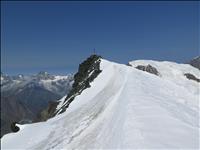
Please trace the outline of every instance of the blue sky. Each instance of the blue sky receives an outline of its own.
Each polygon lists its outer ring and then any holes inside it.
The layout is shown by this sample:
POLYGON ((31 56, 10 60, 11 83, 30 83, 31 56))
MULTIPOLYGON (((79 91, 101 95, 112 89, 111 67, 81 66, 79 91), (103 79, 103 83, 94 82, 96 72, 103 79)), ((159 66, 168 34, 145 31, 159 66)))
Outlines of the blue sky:
POLYGON ((2 71, 11 74, 25 73, 26 74, 36 73, 42 70, 57 74, 64 74, 74 72, 77 70, 79 63, 91 54, 95 47, 97 52, 105 58, 116 62, 125 63, 131 60, 138 59, 169 60, 169 61, 184 62, 199 54, 199 10, 199 2, 130 2, 76 2, 53 1, 47 2, 38 2, 40 1, 26 2, 1 2, 1 65, 2 71))

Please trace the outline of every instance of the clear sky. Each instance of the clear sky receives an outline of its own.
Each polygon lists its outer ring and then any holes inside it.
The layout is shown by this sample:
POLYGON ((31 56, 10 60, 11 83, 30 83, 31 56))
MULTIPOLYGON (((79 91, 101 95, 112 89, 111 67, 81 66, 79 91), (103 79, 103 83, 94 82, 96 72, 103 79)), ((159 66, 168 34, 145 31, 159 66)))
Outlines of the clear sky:
POLYGON ((199 54, 199 12, 199 2, 130 2, 76 2, 66 2, 62 1, 58 2, 38 2, 40 1, 26 2, 1 2, 1 67, 3 72, 10 74, 14 74, 23 73, 27 74, 36 73, 42 70, 52 73, 59 74, 71 73, 76 71, 79 63, 87 57, 93 52, 93 48, 96 48, 97 53, 101 55, 105 58, 116 62, 125 63, 131 60, 140 59, 166 60, 180 62, 185 62, 199 54))

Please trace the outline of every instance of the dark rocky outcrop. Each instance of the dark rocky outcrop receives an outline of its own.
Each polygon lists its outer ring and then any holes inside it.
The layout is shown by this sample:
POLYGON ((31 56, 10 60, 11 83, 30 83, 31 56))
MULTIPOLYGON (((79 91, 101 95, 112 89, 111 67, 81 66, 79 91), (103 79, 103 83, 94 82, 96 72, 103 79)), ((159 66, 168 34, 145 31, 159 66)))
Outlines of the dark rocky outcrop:
POLYGON ((199 79, 192 74, 190 73, 186 73, 183 75, 185 75, 187 79, 197 81, 195 82, 200 82, 200 79, 199 79))
POLYGON ((76 96, 81 94, 83 90, 90 87, 90 82, 92 82, 100 73, 101 72, 100 67, 101 56, 96 55, 92 55, 79 65, 79 67, 78 72, 75 74, 74 78, 74 82, 72 88, 72 89, 69 93, 65 100, 65 104, 61 107, 61 110, 58 110, 60 114, 61 113, 64 112, 69 105, 74 99, 76 96))
POLYGON ((198 68, 200 71, 200 56, 199 56, 195 58, 190 61, 189 64, 193 66, 194 67, 198 68))
POLYGON ((47 108, 42 111, 34 122, 44 121, 54 116, 63 112, 68 108, 69 104, 73 101, 76 96, 81 94, 83 90, 90 87, 90 82, 92 82, 98 75, 101 72, 100 67, 101 56, 95 55, 91 55, 91 56, 81 63, 79 66, 78 72, 74 75, 74 82, 72 86, 72 88, 68 94, 64 102, 64 105, 58 110, 56 110, 57 106, 60 103, 58 102, 51 102, 49 103, 47 108))
POLYGON ((16 125, 17 122, 14 122, 10 124, 12 125, 9 127, 11 127, 11 131, 13 132, 17 132, 21 129, 17 126, 16 125))
POLYGON ((140 65, 139 64, 136 68, 140 70, 145 71, 158 76, 159 74, 160 76, 160 74, 155 67, 152 66, 148 64, 147 66, 140 65))

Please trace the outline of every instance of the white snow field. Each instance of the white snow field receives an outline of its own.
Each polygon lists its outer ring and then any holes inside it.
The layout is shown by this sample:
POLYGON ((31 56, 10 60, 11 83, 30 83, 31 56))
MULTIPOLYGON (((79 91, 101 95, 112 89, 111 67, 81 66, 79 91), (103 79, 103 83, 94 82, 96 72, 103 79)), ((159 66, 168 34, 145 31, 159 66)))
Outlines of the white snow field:
MULTIPOLYGON (((193 67, 188 65, 169 62, 143 61, 134 61, 129 63, 134 66, 141 64, 150 64, 156 68, 162 76, 158 76, 136 69, 133 67, 115 63, 102 59, 100 66, 102 71, 92 83, 90 88, 85 89, 80 95, 76 97, 65 112, 52 118, 45 122, 31 124, 29 125, 20 125, 20 131, 16 133, 11 133, 4 136, 1 140, 1 146, 2 150, 8 149, 21 150, 25 149, 30 150, 71 149, 164 149, 199 149, 199 91, 200 87, 198 82, 188 79, 182 74, 187 73, 191 73, 199 78, 200 76, 200 71, 193 67)), ((63 98, 61 102, 63 105, 63 98)))

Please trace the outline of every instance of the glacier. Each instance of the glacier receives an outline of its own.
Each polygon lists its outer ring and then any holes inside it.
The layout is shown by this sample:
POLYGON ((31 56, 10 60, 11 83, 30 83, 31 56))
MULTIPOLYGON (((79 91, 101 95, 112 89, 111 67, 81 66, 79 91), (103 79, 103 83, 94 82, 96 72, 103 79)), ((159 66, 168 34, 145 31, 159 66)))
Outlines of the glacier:
MULTIPOLYGON (((42 150, 59 149, 159 149, 163 148, 168 149, 199 149, 199 99, 200 87, 199 83, 192 80, 188 80, 183 73, 191 73, 199 78, 200 74, 199 70, 187 64, 179 64, 172 62, 164 62, 144 60, 132 61, 129 63, 131 66, 115 63, 101 58, 100 67, 102 71, 92 83, 90 88, 85 89, 82 93, 75 98, 64 113, 58 115, 44 122, 35 123, 26 125, 19 125, 20 131, 16 133, 11 133, 4 136, 1 140, 1 150, 12 149, 42 150), (140 64, 145 65, 149 64, 155 67, 160 72, 160 77, 134 68, 140 64)), ((62 105, 65 97, 60 100, 59 109, 62 105)))

